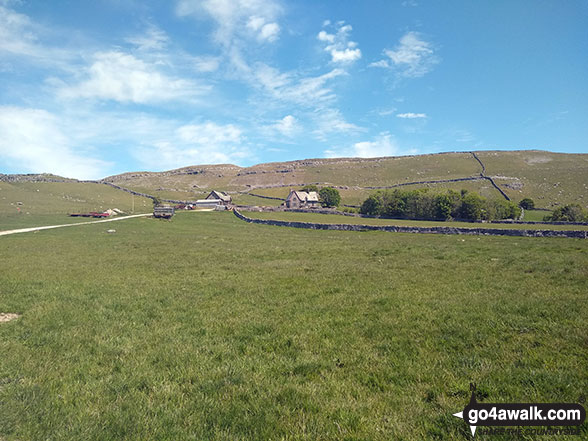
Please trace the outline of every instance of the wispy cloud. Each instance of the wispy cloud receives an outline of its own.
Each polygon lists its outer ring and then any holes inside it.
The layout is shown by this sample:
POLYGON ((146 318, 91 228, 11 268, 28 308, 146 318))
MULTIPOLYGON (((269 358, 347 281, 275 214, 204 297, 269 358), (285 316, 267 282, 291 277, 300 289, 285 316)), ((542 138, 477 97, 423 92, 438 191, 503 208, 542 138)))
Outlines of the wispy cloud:
POLYGON ((299 77, 295 72, 283 73, 272 67, 262 63, 257 63, 254 68, 252 75, 253 84, 261 88, 268 94, 278 101, 293 103, 306 107, 312 107, 333 100, 335 97, 331 88, 327 84, 328 81, 345 74, 344 70, 338 69, 334 69, 324 74, 312 77, 299 77))
POLYGON ((349 147, 328 149, 323 152, 325 157, 360 157, 365 158, 390 156, 408 154, 414 153, 414 150, 407 151, 403 151, 399 146, 390 133, 386 132, 382 132, 371 141, 364 141, 355 143, 349 147))
POLYGON ((54 115, 42 109, 11 107, 0 107, 0 158, 5 162, 24 171, 38 173, 49 172, 68 177, 73 177, 85 179, 93 179, 102 177, 111 164, 92 156, 91 152, 85 152, 70 137, 68 127, 54 115))
POLYGON ((112 100, 124 103, 134 103, 139 104, 156 103, 174 100, 188 100, 205 93, 209 88, 186 79, 170 76, 160 70, 160 66, 145 61, 130 54, 119 51, 111 51, 94 53, 92 64, 83 70, 81 82, 75 85, 61 87, 60 96, 67 98, 93 98, 101 100, 112 100))
MULTIPOLYGON (((46 66, 56 66, 61 67, 75 55, 71 51, 58 47, 52 47, 43 43, 43 38, 52 32, 52 31, 33 21, 26 15, 4 6, 0 3, 0 55, 6 55, 29 61, 46 66)), ((12 2, 3 2, 5 6, 12 2)))
POLYGON ((282 14, 282 7, 277 1, 269 0, 180 0, 177 5, 176 11, 179 16, 207 16, 213 19, 217 26, 214 36, 215 40, 227 47, 233 46, 235 38, 251 36, 260 41, 274 42, 278 37, 280 29, 277 19, 282 14))
POLYGON ((339 109, 333 108, 321 108, 314 111, 313 119, 316 123, 317 127, 312 133, 320 140, 327 140, 329 135, 333 133, 355 133, 365 131, 365 129, 347 121, 344 117, 339 109))
POLYGON ((167 34, 162 30, 156 26, 150 25, 145 33, 126 38, 126 41, 136 46, 139 50, 146 51, 161 50, 166 47, 170 40, 167 34))
POLYGON ((223 125, 208 121, 209 122, 183 125, 177 128, 171 133, 159 140, 154 139, 135 149, 135 156, 146 167, 158 170, 176 168, 190 165, 224 163, 239 163, 245 158, 251 158, 251 153, 244 143, 244 136, 242 130, 237 126, 230 124, 223 125))
POLYGON ((393 68, 399 76, 409 78, 421 77, 432 70, 434 66, 440 62, 439 58, 435 53, 433 45, 429 42, 425 41, 419 33, 413 32, 408 32, 401 38, 399 43, 394 50, 386 49, 383 51, 387 58, 370 64, 371 67, 393 68))
MULTIPOLYGON (((357 47, 357 43, 348 39, 349 34, 352 30, 352 26, 341 22, 335 33, 332 34, 322 29, 317 36, 318 40, 327 44, 324 49, 327 52, 331 55, 331 61, 334 63, 349 64, 361 58, 361 50, 357 47)), ((330 21, 326 21, 324 26, 330 26, 330 21)))
POLYGON ((427 118, 427 115, 424 113, 414 113, 408 112, 410 113, 400 113, 396 115, 396 117, 404 119, 412 119, 427 118))

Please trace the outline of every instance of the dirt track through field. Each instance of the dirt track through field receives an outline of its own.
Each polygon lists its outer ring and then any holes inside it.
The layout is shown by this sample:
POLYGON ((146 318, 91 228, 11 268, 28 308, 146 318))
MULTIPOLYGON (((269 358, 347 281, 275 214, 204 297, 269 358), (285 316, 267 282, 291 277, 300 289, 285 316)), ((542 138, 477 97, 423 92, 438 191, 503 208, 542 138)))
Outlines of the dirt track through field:
POLYGON ((108 219, 93 221, 76 223, 68 224, 45 226, 37 227, 32 227, 20 229, 16 229, 10 230, 0 231, 0 236, 29 232, 51 229, 57 228, 91 224, 116 221, 133 218, 149 216, 153 214, 150 213, 132 215, 108 219))

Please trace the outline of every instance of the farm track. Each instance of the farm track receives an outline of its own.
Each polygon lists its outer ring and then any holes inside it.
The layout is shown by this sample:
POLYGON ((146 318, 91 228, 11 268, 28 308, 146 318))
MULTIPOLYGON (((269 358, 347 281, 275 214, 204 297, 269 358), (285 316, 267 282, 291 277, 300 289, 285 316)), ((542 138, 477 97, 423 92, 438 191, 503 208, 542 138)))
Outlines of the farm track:
POLYGON ((128 219, 132 218, 143 217, 152 215, 152 213, 144 213, 146 214, 141 214, 101 220, 68 224, 54 225, 49 226, 33 227, 18 229, 0 231, 0 236, 29 232, 51 229, 81 225, 85 225, 99 223, 110 222, 128 219))

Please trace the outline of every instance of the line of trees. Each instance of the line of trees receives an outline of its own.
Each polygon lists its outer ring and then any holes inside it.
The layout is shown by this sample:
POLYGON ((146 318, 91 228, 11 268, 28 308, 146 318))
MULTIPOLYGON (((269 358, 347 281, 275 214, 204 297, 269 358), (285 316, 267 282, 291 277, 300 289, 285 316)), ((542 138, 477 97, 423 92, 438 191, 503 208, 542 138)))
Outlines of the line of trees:
POLYGON ((518 219, 522 211, 514 202, 498 199, 487 199, 474 192, 463 190, 459 192, 448 190, 444 192, 429 192, 429 189, 407 190, 394 189, 379 191, 369 196, 363 203, 360 209, 362 214, 384 217, 429 220, 448 220, 453 219, 478 220, 518 219))
POLYGON ((556 208, 551 214, 544 217, 544 221, 552 221, 575 222, 588 222, 588 212, 580 205, 576 203, 572 203, 561 207, 556 208))

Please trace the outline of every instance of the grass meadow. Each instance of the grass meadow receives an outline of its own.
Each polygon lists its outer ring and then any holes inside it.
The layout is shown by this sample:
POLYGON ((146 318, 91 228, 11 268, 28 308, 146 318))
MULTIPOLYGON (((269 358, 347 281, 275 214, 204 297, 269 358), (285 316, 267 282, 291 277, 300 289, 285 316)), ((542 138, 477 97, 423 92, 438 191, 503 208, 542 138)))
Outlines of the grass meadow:
MULTIPOLYGON (((574 402, 588 391, 588 241, 571 239, 480 237, 305 230, 246 224, 229 212, 180 213, 170 221, 143 218, 116 222, 116 234, 105 233, 114 224, 100 224, 0 237, 0 312, 16 312, 22 317, 0 325, 0 440, 53 440, 471 440, 468 426, 451 414, 462 410, 469 400, 469 382, 477 382, 479 402, 574 402)), ((507 437, 477 435, 477 439, 512 439, 507 437)))

